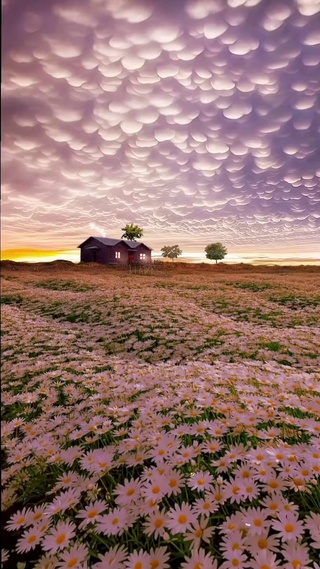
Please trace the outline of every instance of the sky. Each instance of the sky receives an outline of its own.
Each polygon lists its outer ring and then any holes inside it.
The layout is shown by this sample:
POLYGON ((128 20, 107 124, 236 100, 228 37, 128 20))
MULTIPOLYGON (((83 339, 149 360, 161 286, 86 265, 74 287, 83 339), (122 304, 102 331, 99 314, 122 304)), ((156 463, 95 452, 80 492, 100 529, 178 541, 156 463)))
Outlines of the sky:
POLYGON ((35 260, 59 257, 79 261, 78 245, 91 235, 120 238, 124 224, 134 222, 144 229, 143 240, 157 256, 164 245, 179 244, 185 258, 202 259, 206 244, 221 241, 228 249, 227 261, 266 259, 320 262, 320 0, 23 0, 7 0, 3 2, 2 109, 2 258, 35 260))

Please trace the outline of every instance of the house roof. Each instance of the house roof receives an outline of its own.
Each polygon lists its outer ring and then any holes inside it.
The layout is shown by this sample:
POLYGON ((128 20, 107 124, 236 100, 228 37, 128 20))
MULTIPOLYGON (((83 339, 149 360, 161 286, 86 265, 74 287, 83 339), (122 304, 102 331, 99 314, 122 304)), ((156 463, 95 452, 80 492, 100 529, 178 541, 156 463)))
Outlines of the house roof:
POLYGON ((135 249, 142 245, 143 245, 150 250, 153 250, 142 242, 132 241, 121 239, 117 239, 91 236, 88 238, 82 243, 78 246, 78 248, 82 247, 89 239, 94 239, 101 242, 103 244, 107 246, 114 246, 118 244, 119 243, 124 243, 132 249, 135 249))

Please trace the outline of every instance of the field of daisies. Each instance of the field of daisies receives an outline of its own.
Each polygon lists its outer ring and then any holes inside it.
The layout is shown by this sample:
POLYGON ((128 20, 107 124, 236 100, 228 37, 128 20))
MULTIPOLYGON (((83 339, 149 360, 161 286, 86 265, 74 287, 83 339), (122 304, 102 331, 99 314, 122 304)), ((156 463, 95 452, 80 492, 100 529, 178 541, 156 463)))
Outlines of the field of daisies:
POLYGON ((2 569, 264 569, 320 569, 320 272, 313 270, 223 271, 216 267, 178 269, 169 267, 146 274, 134 274, 105 267, 75 265, 65 267, 53 264, 51 268, 6 266, 2 271, 2 426, 1 430, 2 488, 2 569))

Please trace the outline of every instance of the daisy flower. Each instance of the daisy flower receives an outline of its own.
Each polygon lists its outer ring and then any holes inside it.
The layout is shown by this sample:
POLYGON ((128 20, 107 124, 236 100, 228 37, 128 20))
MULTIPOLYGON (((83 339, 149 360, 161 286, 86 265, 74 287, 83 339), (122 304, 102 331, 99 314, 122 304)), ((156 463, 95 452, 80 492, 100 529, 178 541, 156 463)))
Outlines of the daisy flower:
POLYGON ((30 509, 24 508, 20 511, 20 510, 13 515, 11 517, 6 526, 5 526, 7 530, 12 531, 19 529, 24 526, 26 527, 32 523, 31 518, 32 520, 32 513, 30 509))
POLYGON ((170 470, 166 472, 167 490, 167 496, 176 495, 180 492, 180 490, 184 483, 184 479, 183 475, 178 472, 179 471, 170 470))
POLYGON ((170 556, 168 552, 166 547, 159 547, 155 549, 151 549, 149 553, 149 568, 152 569, 166 569, 170 567, 170 564, 166 562, 169 561, 170 556))
POLYGON ((108 508, 106 502, 101 500, 90 504, 83 509, 79 511, 76 517, 82 519, 82 521, 79 525, 80 530, 85 527, 90 523, 94 523, 102 512, 108 508))
POLYGON ((276 553, 279 552, 279 545, 280 539, 274 535, 268 535, 268 530, 258 535, 253 535, 255 536, 250 535, 246 536, 245 540, 245 544, 246 548, 250 550, 253 556, 260 551, 264 550, 268 550, 272 551, 276 553))
POLYGON ((305 520, 305 527, 310 533, 312 539, 315 540, 311 545, 317 549, 320 549, 320 514, 319 514, 312 512, 311 515, 306 517, 305 520))
POLYGON ((127 559, 124 563, 124 567, 127 569, 150 569, 150 557, 148 553, 142 550, 136 551, 138 550, 134 550, 134 552, 130 554, 129 555, 127 559))
POLYGON ((192 550, 190 557, 185 557, 185 561, 181 563, 181 569, 217 569, 217 561, 213 559, 211 555, 207 553, 202 549, 197 550, 192 550))
POLYGON ((190 530, 193 524, 197 522, 197 516, 192 510, 191 506, 184 502, 181 505, 175 504, 174 507, 169 510, 168 515, 168 519, 166 525, 171 531, 173 533, 185 532, 186 530, 190 530))
POLYGON ((242 481, 234 478, 230 477, 229 481, 225 482, 224 489, 226 498, 230 499, 231 504, 232 503, 237 502, 235 503, 239 503, 241 502, 243 497, 241 491, 242 481))
POLYGON ((118 505, 125 505, 137 500, 140 496, 141 490, 141 485, 138 481, 133 479, 130 481, 125 479, 123 486, 119 484, 114 491, 115 495, 117 496, 115 500, 118 505))
POLYGON ((245 544, 242 532, 238 530, 235 530, 230 532, 222 537, 222 541, 220 547, 223 552, 227 554, 226 557, 230 556, 231 552, 238 551, 243 551, 245 544))
POLYGON ((308 553, 308 549, 306 545, 298 544, 300 543, 294 542, 296 543, 284 544, 281 552, 286 562, 282 567, 285 569, 309 569, 310 567, 311 560, 308 553))
POLYGON ((58 558, 55 556, 42 556, 34 566, 33 569, 55 569, 57 568, 58 558))
POLYGON ((50 533, 46 535, 42 542, 42 547, 45 551, 49 551, 53 553, 57 552, 58 550, 66 548, 69 544, 71 539, 75 536, 75 532, 76 526, 72 523, 59 522, 56 528, 52 529, 50 533))
POLYGON ((167 514, 157 508, 154 512, 150 512, 148 517, 143 525, 145 529, 144 528, 145 533, 149 536, 153 534, 155 538, 157 538, 164 535, 167 518, 167 514))
POLYGON ((228 559, 221 564, 223 565, 220 565, 219 569, 244 569, 248 567, 250 567, 247 561, 248 559, 247 555, 243 552, 240 550, 236 550, 234 551, 228 551, 224 553, 224 556, 228 559))
POLYGON ((85 545, 80 543, 81 544, 76 544, 68 550, 60 554, 60 560, 57 566, 60 569, 84 569, 84 563, 89 553, 88 549, 85 545))
POLYGON ((121 534, 124 530, 126 526, 127 518, 127 512, 123 509, 117 508, 105 515, 99 516, 95 530, 99 533, 107 535, 114 535, 121 534))
POLYGON ((92 566, 92 569, 106 569, 110 567, 113 569, 123 569, 123 562, 127 557, 128 553, 126 548, 122 545, 118 545, 108 550, 104 555, 100 554, 99 557, 100 561, 96 563, 92 566))
POLYGON ((277 559, 276 555, 272 552, 267 550, 262 550, 254 554, 254 560, 250 561, 250 569, 275 569, 283 567, 281 560, 277 559))
POLYGON ((278 520, 273 521, 272 524, 273 529, 278 532, 279 536, 285 541, 295 540, 300 539, 303 534, 304 530, 304 526, 303 522, 299 521, 297 515, 293 513, 280 512, 278 515, 278 520))
POLYGON ((205 497, 203 498, 198 498, 193 504, 193 510, 197 515, 202 514, 206 516, 209 516, 210 514, 218 509, 218 506, 213 498, 211 493, 205 493, 205 497))
POLYGON ((249 508, 246 510, 242 510, 243 516, 243 520, 244 524, 250 535, 260 535, 270 526, 270 522, 267 518, 269 514, 267 510, 259 508, 249 508))
POLYGON ((215 529, 215 528, 211 526, 207 527, 208 520, 205 516, 201 516, 199 521, 193 524, 190 531, 185 533, 184 538, 187 541, 191 541, 192 547, 199 548, 201 541, 208 543, 210 543, 210 539, 215 529))
POLYGON ((29 551, 35 548, 39 543, 44 534, 42 528, 35 526, 28 530, 23 533, 21 538, 17 542, 16 547, 17 553, 24 553, 29 551))
POLYGON ((199 471, 194 474, 191 477, 188 481, 188 485, 192 490, 196 490, 199 492, 205 490, 210 490, 212 487, 213 477, 209 472, 199 471))

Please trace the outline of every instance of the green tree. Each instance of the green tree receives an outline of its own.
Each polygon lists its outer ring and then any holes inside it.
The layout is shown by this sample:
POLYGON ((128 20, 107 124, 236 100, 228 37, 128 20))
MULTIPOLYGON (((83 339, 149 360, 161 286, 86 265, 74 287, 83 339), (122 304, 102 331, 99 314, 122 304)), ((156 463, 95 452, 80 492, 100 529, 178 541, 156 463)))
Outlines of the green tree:
POLYGON ((121 228, 121 232, 122 230, 124 232, 121 238, 126 239, 132 241, 136 241, 136 239, 138 239, 142 237, 143 233, 143 229, 139 227, 139 226, 132 223, 130 224, 126 224, 125 227, 121 228))
POLYGON ((182 250, 180 249, 178 245, 174 245, 170 246, 164 246, 161 250, 162 253, 161 253, 163 257, 167 257, 172 259, 172 261, 180 255, 182 254, 182 250))
POLYGON ((220 260, 224 258, 227 253, 227 249, 226 248, 222 243, 218 242, 214 243, 212 243, 206 246, 205 251, 207 259, 216 260, 216 263, 220 260))

